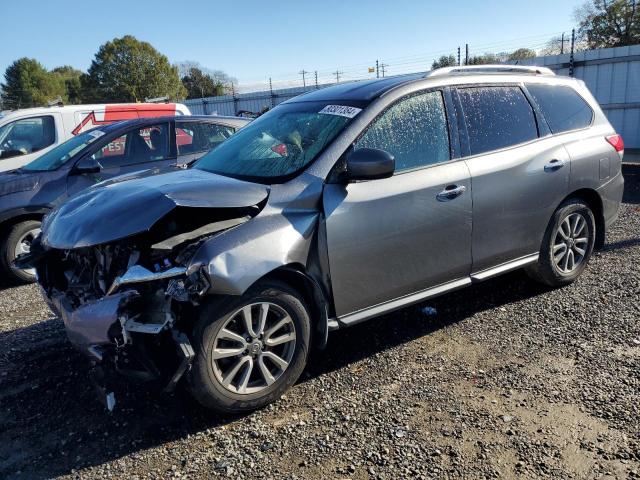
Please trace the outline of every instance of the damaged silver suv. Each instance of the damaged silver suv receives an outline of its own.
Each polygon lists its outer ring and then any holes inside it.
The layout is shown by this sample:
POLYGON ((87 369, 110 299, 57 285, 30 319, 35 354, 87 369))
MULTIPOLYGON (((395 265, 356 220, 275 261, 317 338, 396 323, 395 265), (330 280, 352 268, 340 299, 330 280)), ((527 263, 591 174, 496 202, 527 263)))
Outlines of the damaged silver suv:
POLYGON ((93 359, 108 407, 113 407, 113 372, 161 382, 170 390, 185 376, 188 388, 203 405, 225 413, 249 411, 274 401, 297 380, 305 366, 310 348, 324 346, 329 332, 523 266, 534 279, 555 287, 573 282, 586 267, 593 248, 603 244, 606 230, 616 218, 624 186, 621 171, 622 143, 582 81, 556 76, 542 67, 486 67, 435 70, 424 76, 406 76, 339 85, 305 94, 280 105, 259 118, 189 168, 158 175, 136 174, 103 182, 68 201, 45 218, 42 233, 18 264, 36 268, 38 281, 53 310, 61 315, 71 341, 93 359))

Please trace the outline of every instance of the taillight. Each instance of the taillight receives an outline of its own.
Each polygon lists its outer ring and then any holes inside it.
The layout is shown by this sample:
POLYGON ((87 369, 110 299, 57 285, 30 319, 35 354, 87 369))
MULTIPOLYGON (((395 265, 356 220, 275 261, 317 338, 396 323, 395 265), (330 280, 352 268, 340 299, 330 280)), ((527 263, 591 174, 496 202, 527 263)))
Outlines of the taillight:
POLYGON ((288 154, 287 145, 283 143, 272 146, 271 149, 272 151, 285 158, 288 154))
POLYGON ((608 143, 611 144, 618 153, 622 152, 624 149, 624 142, 622 136, 618 134, 617 134, 605 137, 608 143))

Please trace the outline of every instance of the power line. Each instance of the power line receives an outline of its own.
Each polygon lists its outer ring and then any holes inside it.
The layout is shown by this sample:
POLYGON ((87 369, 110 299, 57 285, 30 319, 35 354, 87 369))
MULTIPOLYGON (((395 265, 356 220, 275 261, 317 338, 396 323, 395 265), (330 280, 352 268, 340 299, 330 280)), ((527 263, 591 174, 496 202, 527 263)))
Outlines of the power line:
MULTIPOLYGON (((438 59, 440 55, 457 55, 458 46, 447 50, 427 52, 375 60, 336 67, 338 69, 315 69, 311 71, 301 70, 296 73, 279 75, 272 82, 272 87, 283 88, 300 87, 300 76, 302 76, 302 86, 306 89, 306 78, 308 73, 314 73, 310 85, 318 87, 323 84, 371 78, 372 64, 375 64, 375 71, 376 77, 409 73, 416 73, 428 70, 433 61, 438 59)), ((519 48, 527 48, 538 51, 559 41, 563 31, 553 33, 532 35, 518 39, 510 39, 479 44, 465 44, 464 51, 460 48, 458 64, 468 63, 473 56, 492 54, 497 56, 498 61, 504 61, 509 53, 519 48)), ((261 84, 266 91, 266 80, 257 80, 241 87, 243 91, 255 91, 260 89, 261 84)))

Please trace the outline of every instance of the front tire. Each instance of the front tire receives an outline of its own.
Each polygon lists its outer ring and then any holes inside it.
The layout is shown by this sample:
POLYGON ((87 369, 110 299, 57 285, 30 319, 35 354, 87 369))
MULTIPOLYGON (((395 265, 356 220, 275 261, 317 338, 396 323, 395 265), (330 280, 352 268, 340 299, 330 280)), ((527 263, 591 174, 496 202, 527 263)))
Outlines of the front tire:
POLYGON ((582 273, 586 267, 593 251, 596 235, 594 215, 590 208, 584 201, 577 199, 568 199, 557 209, 549 223, 544 235, 540 252, 538 262, 524 269, 532 279, 553 287, 560 287, 574 282, 582 273))
POLYGON ((36 279, 34 269, 23 270, 12 267, 12 263, 19 254, 28 253, 32 242, 39 233, 41 226, 41 222, 36 220, 27 220, 22 222, 17 223, 9 228, 3 240, 0 245, 0 265, 6 278, 13 282, 24 283, 33 283, 36 279))
POLYGON ((256 285, 240 297, 224 297, 213 300, 202 308, 193 333, 193 344, 196 355, 193 366, 188 376, 189 388, 196 399, 204 406, 224 414, 234 414, 255 410, 275 401, 296 382, 305 367, 308 356, 311 330, 309 313, 304 301, 297 292, 284 283, 272 281, 256 285))

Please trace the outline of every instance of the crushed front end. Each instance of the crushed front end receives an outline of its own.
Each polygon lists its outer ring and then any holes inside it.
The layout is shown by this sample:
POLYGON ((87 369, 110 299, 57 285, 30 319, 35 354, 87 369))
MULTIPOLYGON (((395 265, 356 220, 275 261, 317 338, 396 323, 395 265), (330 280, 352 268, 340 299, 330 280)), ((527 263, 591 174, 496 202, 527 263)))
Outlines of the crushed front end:
POLYGON ((191 263, 192 256, 206 240, 248 221, 258 208, 236 210, 198 210, 199 215, 183 216, 185 211, 181 210, 161 220, 148 231, 109 243, 69 249, 46 247, 37 239, 28 258, 21 259, 23 263, 35 267, 42 292, 51 309, 63 320, 69 340, 93 361, 92 378, 104 405, 111 410, 116 403, 112 386, 120 374, 137 380, 156 382, 166 391, 172 390, 191 364, 195 355, 189 340, 196 309, 211 285, 203 265, 191 263))
POLYGON ((44 218, 41 235, 33 242, 30 253, 16 258, 15 265, 20 268, 35 268, 39 284, 49 305, 63 320, 70 341, 94 362, 94 376, 104 402, 111 409, 114 404, 113 392, 108 383, 120 373, 140 380, 157 381, 167 390, 172 389, 188 369, 195 355, 189 341, 197 309, 204 295, 211 292, 211 281, 205 265, 194 261, 194 257, 204 243, 252 219, 265 207, 270 187, 221 176, 195 169, 188 169, 163 173, 141 172, 130 177, 119 177, 87 189, 67 201, 44 218))
POLYGON ((171 390, 189 367, 194 355, 188 338, 190 313, 197 306, 200 296, 209 289, 208 279, 199 267, 187 268, 187 258, 195 245, 190 245, 177 252, 141 248, 133 242, 123 241, 114 244, 68 250, 49 250, 36 265, 39 283, 50 306, 64 322, 69 340, 81 351, 89 356, 94 364, 94 376, 102 398, 108 407, 113 408, 113 394, 108 384, 113 371, 139 380, 163 382, 165 390, 171 390))

